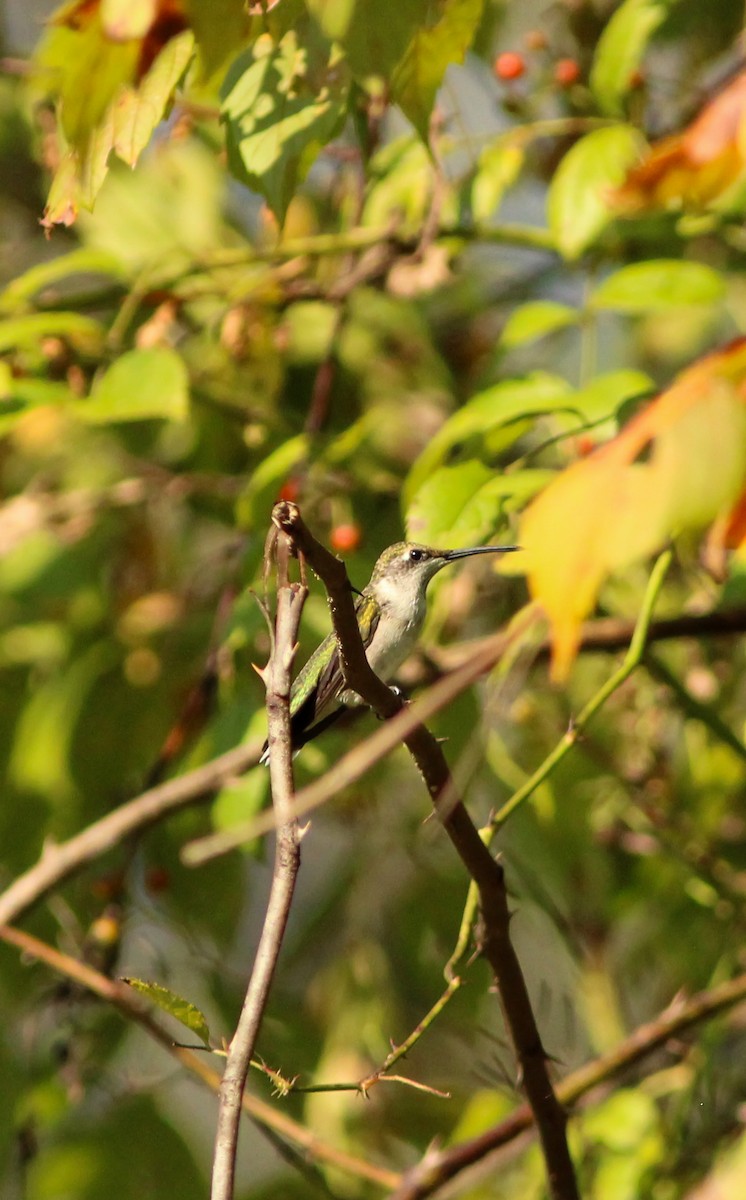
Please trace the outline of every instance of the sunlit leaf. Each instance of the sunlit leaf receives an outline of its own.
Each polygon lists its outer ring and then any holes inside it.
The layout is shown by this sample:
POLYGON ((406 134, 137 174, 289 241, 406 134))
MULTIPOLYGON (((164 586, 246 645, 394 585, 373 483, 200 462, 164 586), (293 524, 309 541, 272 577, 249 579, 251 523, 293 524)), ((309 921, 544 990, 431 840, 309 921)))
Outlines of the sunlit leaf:
POLYGON ((82 3, 64 8, 52 23, 35 56, 35 92, 57 99, 60 122, 67 144, 53 179, 45 211, 44 224, 48 228, 57 223, 72 225, 81 207, 91 208, 105 178, 113 149, 132 166, 161 119, 192 54, 193 40, 180 10, 171 12, 169 21, 160 22, 158 0, 139 0, 131 6, 119 0, 106 0, 102 5, 82 3))
POLYGON ((33 345, 48 337, 63 338, 80 351, 94 353, 102 349, 105 331, 98 320, 73 311, 63 312, 30 313, 23 316, 9 318, 0 321, 0 352, 8 351, 17 346, 33 345))
POLYGON ((730 507, 742 491, 746 477, 746 343, 741 341, 694 364, 626 426, 619 436, 562 473, 525 512, 518 535, 532 591, 545 607, 553 628, 553 665, 556 678, 565 677, 576 649, 580 623, 591 610, 602 582, 611 572, 649 554, 678 531, 701 528, 730 507))
POLYGON ((472 42, 482 14, 483 0, 442 0, 437 8, 438 18, 433 25, 421 23, 415 32, 402 59, 394 70, 391 82, 393 97, 424 139, 428 139, 430 118, 438 89, 450 64, 462 62, 472 42))
POLYGON ((106 35, 98 5, 81 5, 79 13, 50 23, 34 58, 39 90, 44 90, 58 99, 61 125, 70 147, 82 154, 92 133, 101 121, 121 86, 134 79, 140 52, 139 40, 114 41, 106 35))
POLYGON ((206 1017, 199 1008, 181 996, 160 984, 131 977, 123 977, 121 980, 163 1011, 177 1020, 194 1034, 209 1048, 211 1036, 206 1017))
POLYGON ((184 420, 188 410, 188 382, 186 369, 179 355, 167 348, 157 348, 130 351, 121 356, 94 385, 90 398, 76 404, 74 410, 83 420, 93 423, 115 423, 157 418, 184 420))
POLYGON ((375 77, 387 79, 404 56, 427 12, 427 5, 423 5, 422 0, 331 0, 306 0, 307 5, 318 19, 328 38, 341 42, 351 70, 358 81, 365 87, 375 77))
POLYGON ((574 412, 579 413, 587 422, 596 422, 601 419, 613 417, 619 408, 629 400, 651 394, 654 389, 652 380, 644 372, 634 369, 628 368, 617 371, 602 373, 596 376, 587 384, 573 393, 569 402, 574 412))
POLYGON ((639 133, 630 125, 617 125, 595 130, 581 138, 563 158, 554 176, 549 190, 548 203, 549 224, 559 249, 566 258, 575 259, 593 243, 614 215, 609 200, 612 191, 622 182, 629 167, 639 156, 641 144, 639 133))
POLYGON ((477 223, 484 223, 494 216, 506 192, 518 178, 525 159, 525 150, 514 140, 501 137, 481 150, 471 189, 471 205, 474 218, 477 223))
POLYGON ((117 99, 114 114, 113 147, 117 154, 130 166, 134 166, 151 137, 156 126, 162 119, 175 89, 192 57, 194 45, 193 33, 187 30, 170 40, 158 56, 151 69, 138 88, 126 88, 117 99))
POLYGON ((250 527, 256 521, 266 521, 281 486, 292 472, 307 458, 309 447, 309 440, 306 434, 300 434, 282 443, 276 450, 266 455, 261 463, 253 473, 237 504, 237 515, 242 524, 250 527))
POLYGON ((588 302, 590 307, 628 313, 640 313, 684 305, 711 305, 722 299, 725 289, 723 278, 717 271, 703 264, 677 260, 651 259, 644 262, 630 264, 608 276, 591 295, 588 302))
POLYGON ((534 301, 521 306, 512 312, 503 329, 500 340, 501 345, 506 348, 512 348, 536 340, 560 329, 579 322, 580 314, 577 309, 552 301, 534 301))
POLYGON ((612 116, 622 116, 624 98, 639 67, 650 39, 677 0, 625 0, 612 15, 597 44, 589 82, 601 110, 612 116))
POLYGON ((363 213, 363 223, 381 228, 397 216, 412 224, 422 220, 429 202, 430 190, 429 186, 433 170, 432 161, 421 139, 413 132, 390 141, 378 151, 371 160, 369 186, 363 213))
POLYGON ((406 523, 407 537, 427 544, 452 547, 477 544, 494 531, 507 513, 514 512, 550 482, 555 473, 545 470, 526 470, 505 475, 497 472, 474 459, 454 466, 440 467, 430 476, 417 493, 407 513, 406 523))
POLYGON ((499 429, 504 430, 504 445, 509 445, 521 435, 521 419, 562 408, 571 390, 566 382, 558 377, 544 372, 536 372, 522 379, 506 380, 479 394, 452 415, 434 436, 412 466, 403 488, 403 502, 406 509, 426 479, 454 448, 499 429))
POLYGON ((319 38, 310 44, 300 42, 298 31, 292 30, 276 46, 268 35, 263 35, 233 65, 225 81, 222 108, 230 165, 235 176, 263 195, 278 218, 283 219, 291 199, 321 150, 338 132, 346 115, 348 86, 346 70, 336 50, 319 38))
POLYGON ((121 41, 143 38, 151 27, 158 9, 158 0, 101 0, 101 20, 105 32, 112 40, 121 41))

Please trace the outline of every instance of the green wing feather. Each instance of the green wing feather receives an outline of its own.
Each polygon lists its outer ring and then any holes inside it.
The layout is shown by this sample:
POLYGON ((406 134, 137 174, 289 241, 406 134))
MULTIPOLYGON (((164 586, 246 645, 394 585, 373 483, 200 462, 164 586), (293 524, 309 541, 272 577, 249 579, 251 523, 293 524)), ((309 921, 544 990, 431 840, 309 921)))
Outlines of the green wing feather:
MULTIPOLYGON (((331 632, 305 664, 295 681, 291 692, 290 709, 292 724, 293 740, 296 745, 307 739, 301 736, 324 716, 324 711, 345 691, 345 686, 335 634, 331 632), (316 676, 319 660, 326 660, 328 655, 328 661, 319 675, 315 688, 308 692, 308 681, 316 676), (334 647, 329 655, 330 646, 334 647)), ((361 607, 368 598, 361 595, 355 606, 364 646, 369 647, 380 618, 380 611, 377 605, 365 604, 365 617, 361 613, 361 607)))

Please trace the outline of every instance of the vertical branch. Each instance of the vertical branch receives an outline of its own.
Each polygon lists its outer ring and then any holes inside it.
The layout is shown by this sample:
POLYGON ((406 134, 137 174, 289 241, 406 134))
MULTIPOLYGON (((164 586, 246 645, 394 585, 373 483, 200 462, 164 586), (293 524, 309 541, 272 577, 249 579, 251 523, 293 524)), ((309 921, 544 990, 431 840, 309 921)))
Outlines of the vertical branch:
POLYGON ((277 827, 273 875, 264 923, 239 1021, 230 1045, 220 1089, 213 1166, 211 1200, 233 1200, 236 1154, 243 1094, 250 1063, 266 1006, 288 918, 300 862, 301 833, 292 815, 294 785, 292 772, 289 703, 292 666, 301 614, 307 592, 305 585, 290 584, 288 578, 290 548, 286 538, 282 535, 268 540, 268 551, 276 548, 278 564, 277 611, 270 659, 265 672, 270 753, 270 780, 277 827))

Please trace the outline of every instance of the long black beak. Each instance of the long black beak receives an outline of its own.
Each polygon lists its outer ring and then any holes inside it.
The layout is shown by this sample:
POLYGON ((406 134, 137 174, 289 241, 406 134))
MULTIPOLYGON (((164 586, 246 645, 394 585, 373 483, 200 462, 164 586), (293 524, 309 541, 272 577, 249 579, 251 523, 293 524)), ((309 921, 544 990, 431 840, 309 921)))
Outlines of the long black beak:
POLYGON ((522 547, 515 545, 506 545, 504 546, 485 546, 444 551, 442 556, 448 561, 452 561, 457 559, 480 554, 495 553, 506 553, 520 550, 522 547))

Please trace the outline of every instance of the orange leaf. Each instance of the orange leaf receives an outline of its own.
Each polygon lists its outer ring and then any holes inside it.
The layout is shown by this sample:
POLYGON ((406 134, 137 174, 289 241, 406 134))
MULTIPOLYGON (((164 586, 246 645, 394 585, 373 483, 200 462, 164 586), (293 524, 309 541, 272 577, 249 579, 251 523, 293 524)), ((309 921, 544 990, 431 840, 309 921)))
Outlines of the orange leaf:
POLYGON ((653 552, 674 534, 686 529, 703 527, 731 508, 746 484, 746 339, 742 339, 694 364, 677 378, 673 385, 643 409, 616 438, 561 473, 524 513, 519 536, 532 594, 543 604, 552 625, 554 678, 565 678, 575 656, 582 619, 592 610, 599 588, 610 573, 653 552))
POLYGON ((746 71, 736 77, 724 90, 706 105, 696 119, 683 131, 654 143, 646 157, 628 173, 624 183, 612 194, 611 204, 627 214, 658 208, 705 207, 718 199, 743 176, 746 169, 746 71))

